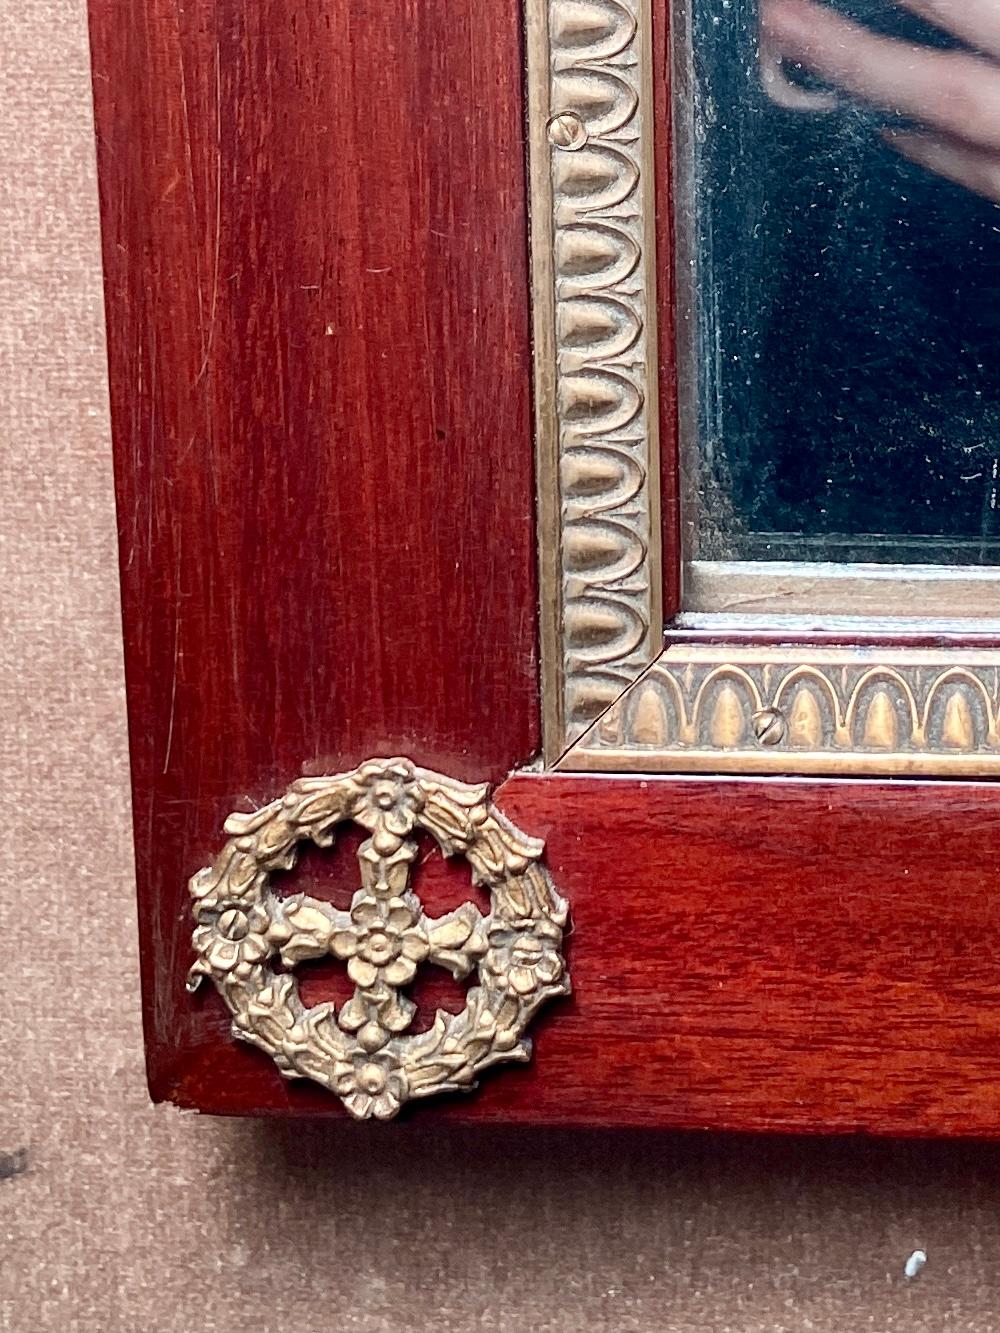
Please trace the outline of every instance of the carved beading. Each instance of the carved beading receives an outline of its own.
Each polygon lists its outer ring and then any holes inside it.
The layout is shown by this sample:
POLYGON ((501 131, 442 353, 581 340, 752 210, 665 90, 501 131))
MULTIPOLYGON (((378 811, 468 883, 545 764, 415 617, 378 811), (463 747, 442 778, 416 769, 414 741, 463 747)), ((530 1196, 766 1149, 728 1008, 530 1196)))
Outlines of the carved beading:
POLYGON ((546 135, 535 141, 535 285, 541 487, 559 498, 542 517, 543 616, 547 619, 546 645, 547 747, 551 753, 577 738, 657 654, 662 642, 657 504, 657 444, 654 318, 649 20, 646 0, 532 0, 544 9, 531 29, 533 63, 542 67, 532 119, 545 118, 546 135))
MULTIPOLYGON (((545 760, 564 770, 929 774, 972 776, 1000 772, 1000 655, 994 650, 795 646, 670 646, 663 654, 660 585, 654 274, 653 116, 650 0, 527 0, 531 146, 545 760)), ((878 586, 874 615, 884 618, 878 586)))
POLYGON ((697 645, 671 647, 601 719, 566 758, 563 767, 663 771, 758 771, 975 775, 1000 770, 1000 668, 995 651, 822 648, 809 645, 718 647, 697 645))

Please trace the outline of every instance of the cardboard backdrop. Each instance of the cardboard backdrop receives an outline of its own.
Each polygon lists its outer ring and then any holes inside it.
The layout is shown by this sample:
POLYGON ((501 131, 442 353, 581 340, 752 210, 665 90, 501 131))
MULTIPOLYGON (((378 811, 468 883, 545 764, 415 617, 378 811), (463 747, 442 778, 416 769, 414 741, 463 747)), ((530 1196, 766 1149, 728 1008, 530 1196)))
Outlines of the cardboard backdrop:
POLYGON ((296 1126, 204 1120, 148 1104, 143 1081, 94 170, 83 0, 0 0, 0 397, 3 437, 0 458, 0 777, 2 784, 0 1087, 0 1327, 13 1333, 314 1333, 511 1330, 626 1333, 631 1330, 985 1333, 1000 1326, 1000 1151, 976 1145, 877 1144, 570 1133, 437 1132, 429 1120, 371 1135, 350 1125, 296 1126), (929 1258, 918 1278, 904 1278, 906 1258, 919 1247, 929 1258))

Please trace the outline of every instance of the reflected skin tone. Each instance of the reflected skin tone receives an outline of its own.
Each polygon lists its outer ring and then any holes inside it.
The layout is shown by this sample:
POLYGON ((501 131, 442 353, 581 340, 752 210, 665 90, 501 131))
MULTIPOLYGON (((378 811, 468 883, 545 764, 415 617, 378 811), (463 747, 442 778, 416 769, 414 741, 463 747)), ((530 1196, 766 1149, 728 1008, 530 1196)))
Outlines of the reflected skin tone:
POLYGON ((817 0, 760 0, 761 56, 765 87, 777 103, 800 109, 828 110, 837 95, 808 93, 795 89, 780 75, 781 61, 797 62, 849 97, 913 120, 920 129, 884 131, 883 139, 902 156, 996 203, 1000 203, 1000 0, 896 0, 898 5, 964 42, 971 50, 942 51, 882 36, 848 20, 817 0))

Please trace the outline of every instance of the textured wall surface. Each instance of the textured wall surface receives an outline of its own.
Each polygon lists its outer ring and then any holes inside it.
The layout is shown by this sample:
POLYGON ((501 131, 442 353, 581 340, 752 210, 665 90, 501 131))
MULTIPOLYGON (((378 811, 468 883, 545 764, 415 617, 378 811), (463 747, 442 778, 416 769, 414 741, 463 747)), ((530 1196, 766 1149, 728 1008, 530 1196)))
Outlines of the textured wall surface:
POLYGON ((0 73, 0 627, 0 765, 5 789, 0 908, 4 946, 0 1048, 0 1327, 13 1333, 345 1333, 349 1330, 726 1331, 884 1330, 982 1333, 1000 1326, 1000 1150, 969 1145, 876 1144, 546 1133, 437 1132, 427 1119, 410 1126, 294 1126, 202 1120, 148 1105, 143 1082, 109 450, 86 42, 82 0, 0 0, 4 51, 0 73), (902 1276, 908 1254, 925 1248, 928 1265, 912 1282, 902 1276))

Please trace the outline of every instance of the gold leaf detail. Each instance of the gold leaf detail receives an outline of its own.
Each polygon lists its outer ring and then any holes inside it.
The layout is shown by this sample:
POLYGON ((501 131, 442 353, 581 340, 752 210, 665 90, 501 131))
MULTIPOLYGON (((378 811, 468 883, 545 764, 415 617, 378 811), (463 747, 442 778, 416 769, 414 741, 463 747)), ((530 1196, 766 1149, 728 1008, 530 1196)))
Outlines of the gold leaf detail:
POLYGON ((640 690, 632 717, 631 736, 636 744, 642 746, 666 746, 671 738, 665 702, 656 687, 648 685, 640 690))
POLYGON ((943 745, 953 749, 966 751, 973 748, 975 741, 975 731, 971 711, 967 700, 962 691, 956 688, 948 696, 944 711, 941 739, 943 745))
POLYGON ((661 637, 659 524, 651 509, 658 465, 654 291, 655 257, 649 249, 648 215, 654 207, 650 129, 653 73, 649 58, 647 9, 640 0, 529 0, 529 62, 541 93, 539 114, 549 133, 535 140, 534 178, 545 183, 533 202, 533 253, 537 256, 536 314, 542 347, 553 352, 536 385, 541 419, 556 433, 543 486, 553 492, 555 523, 542 529, 555 579, 543 598, 553 613, 543 632, 547 675, 551 673, 555 715, 545 721, 547 750, 575 741, 653 659, 661 637), (565 121, 577 130, 552 136, 552 128, 565 121))
POLYGON ((788 742, 794 748, 810 750, 819 750, 823 743, 823 726, 820 708, 812 690, 803 684, 796 692, 788 717, 788 742))
POLYGON ((807 644, 711 644, 672 644, 632 687, 625 689, 580 742, 555 765, 561 769, 664 772, 764 772, 985 777, 1000 774, 1000 668, 993 650, 976 648, 880 648, 807 644), (738 714, 720 703, 721 687, 728 681, 741 698, 758 743, 746 735, 733 747, 740 725, 738 714), (767 712, 780 716, 782 739, 759 733, 767 712), (671 734, 659 741, 658 706, 664 710, 671 734))
POLYGON ((710 728, 710 736, 712 744, 724 749, 737 748, 745 737, 747 728, 747 717, 744 703, 734 686, 727 681, 719 690, 713 706, 710 728))
POLYGON ((891 698, 886 688, 878 687, 872 696, 865 720, 862 744, 867 748, 886 750, 896 749, 898 742, 898 718, 891 698))

